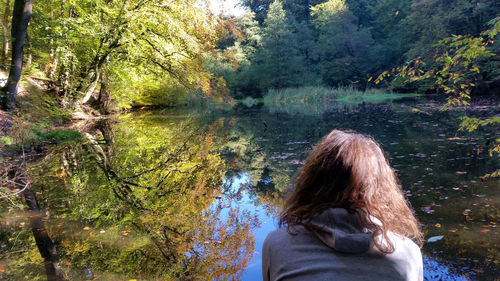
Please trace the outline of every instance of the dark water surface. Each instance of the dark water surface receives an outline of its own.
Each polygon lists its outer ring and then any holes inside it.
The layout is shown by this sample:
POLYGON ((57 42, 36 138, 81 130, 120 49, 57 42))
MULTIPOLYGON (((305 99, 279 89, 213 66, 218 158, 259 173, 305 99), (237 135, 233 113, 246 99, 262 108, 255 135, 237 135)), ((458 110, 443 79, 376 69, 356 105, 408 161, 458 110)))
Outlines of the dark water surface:
MULTIPOLYGON (((76 280, 215 280, 261 280, 261 247, 266 234, 276 228, 276 214, 295 172, 302 164, 313 144, 333 129, 350 129, 373 136, 384 148, 423 227, 427 242, 423 248, 425 273, 427 280, 493 280, 500 275, 500 190, 500 182, 494 179, 483 182, 480 177, 498 167, 499 160, 489 156, 487 146, 500 132, 481 130, 472 134, 457 131, 460 116, 465 113, 452 111, 442 112, 422 100, 408 99, 376 104, 317 106, 237 107, 231 110, 168 110, 138 113, 100 121, 85 127, 82 139, 74 143, 62 144, 52 150, 46 158, 33 164, 31 170, 39 202, 45 210, 44 219, 48 233, 56 243, 62 266, 69 279, 76 280)), ((10 235, 0 237, 2 245, 0 265, 3 276, 10 280, 43 279, 45 272, 24 213, 3 207, 4 231, 10 235)), ((466 112, 473 117, 494 113, 494 109, 483 109, 466 112)))

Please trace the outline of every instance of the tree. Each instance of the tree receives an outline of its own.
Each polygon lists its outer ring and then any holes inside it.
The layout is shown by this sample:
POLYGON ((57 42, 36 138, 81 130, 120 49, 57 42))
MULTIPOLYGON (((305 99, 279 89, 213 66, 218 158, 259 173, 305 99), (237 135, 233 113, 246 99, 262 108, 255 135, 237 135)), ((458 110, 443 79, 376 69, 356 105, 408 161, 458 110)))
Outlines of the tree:
POLYGON ((7 60, 8 53, 9 49, 9 39, 8 28, 9 24, 10 8, 10 0, 6 0, 8 1, 5 1, 5 6, 4 13, 3 15, 1 25, 2 23, 2 28, 3 42, 1 54, 2 58, 1 63, 4 64, 7 60))
POLYGON ((305 70, 303 59, 298 48, 297 36, 289 19, 286 14, 280 1, 276 0, 271 4, 266 18, 264 22, 262 41, 262 46, 256 54, 254 60, 255 66, 259 74, 258 78, 261 88, 265 89, 272 88, 280 88, 301 85, 301 75, 305 70))
POLYGON ((477 1, 463 0, 451 1, 429 0, 413 1, 408 12, 408 16, 403 20, 403 30, 406 30, 405 38, 412 38, 409 49, 406 55, 406 59, 412 59, 420 56, 422 57, 429 56, 433 45, 443 38, 453 35, 464 35, 479 36, 483 30, 487 29, 489 21, 496 17, 500 12, 500 7, 497 1, 493 0, 477 1))
POLYGON ((115 100, 118 107, 140 106, 162 101, 163 94, 168 97, 163 100, 170 100, 171 96, 182 96, 187 92, 200 92, 215 97, 220 97, 225 89, 222 80, 206 70, 206 58, 216 53, 215 42, 218 37, 222 20, 210 13, 207 7, 201 5, 195 0, 166 2, 137 0, 127 1, 84 0, 80 1, 52 0, 35 6, 30 32, 30 50, 33 54, 34 62, 33 66, 43 71, 55 86, 58 98, 64 107, 77 111, 81 110, 93 112, 100 100, 108 104, 100 94, 107 91, 100 91, 101 85, 110 90, 109 98, 115 100))
POLYGON ((262 30, 255 18, 255 14, 247 8, 246 13, 236 20, 234 27, 237 31, 232 34, 234 41, 233 45, 221 51, 223 55, 222 63, 219 63, 212 71, 216 74, 221 73, 225 79, 233 97, 238 98, 243 98, 247 96, 260 96, 259 84, 255 72, 253 72, 252 61, 257 51, 261 47, 262 41, 262 30))
POLYGON ((273 0, 242 0, 242 4, 245 6, 249 7, 251 11, 255 14, 255 20, 257 20, 259 24, 263 24, 270 6, 273 2, 273 0))
POLYGON ((12 20, 11 33, 13 43, 11 65, 8 79, 6 84, 1 91, 3 95, 1 103, 2 108, 6 110, 12 109, 15 107, 14 100, 16 93, 17 95, 18 86, 21 75, 23 63, 23 57, 24 43, 28 26, 32 12, 32 0, 16 0, 14 4, 12 20))
POLYGON ((372 47, 374 43, 368 30, 357 25, 353 16, 344 0, 330 0, 324 3, 319 4, 311 8, 312 21, 316 29, 316 39, 315 52, 319 67, 320 74, 323 76, 324 81, 331 85, 336 85, 344 83, 364 83, 369 75, 374 64, 374 59, 372 55, 372 47))
POLYGON ((369 27, 375 42, 376 64, 376 69, 388 69, 399 65, 404 62, 404 53, 407 51, 412 40, 408 40, 405 34, 405 30, 402 26, 402 22, 407 16, 411 2, 408 0, 380 0, 368 6, 364 10, 368 12, 368 17, 371 21, 364 27, 369 27))

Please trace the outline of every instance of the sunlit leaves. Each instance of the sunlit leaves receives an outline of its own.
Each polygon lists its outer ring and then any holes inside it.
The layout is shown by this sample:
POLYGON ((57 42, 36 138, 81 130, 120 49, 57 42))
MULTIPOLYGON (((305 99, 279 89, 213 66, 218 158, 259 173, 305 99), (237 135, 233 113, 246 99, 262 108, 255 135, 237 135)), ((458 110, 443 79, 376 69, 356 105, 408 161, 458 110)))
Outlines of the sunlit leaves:
POLYGON ((313 18, 313 23, 318 26, 322 27, 331 23, 331 21, 341 21, 343 16, 348 12, 348 8, 345 0, 332 0, 325 2, 312 7, 311 8, 311 15, 313 18))
POLYGON ((176 87, 182 87, 186 90, 199 90, 212 96, 224 96, 225 86, 219 82, 212 83, 213 75, 206 71, 204 55, 215 52, 215 42, 218 36, 217 29, 219 22, 218 18, 213 16, 203 4, 196 0, 154 1, 137 0, 133 1, 75 1, 53 0, 43 5, 35 5, 33 28, 34 52, 42 58, 37 61, 51 78, 55 78, 63 91, 65 104, 71 104, 72 100, 80 98, 85 91, 94 88, 87 85, 99 82, 100 74, 106 72, 109 77, 113 98, 118 101, 117 105, 126 107, 132 105, 137 101, 138 105, 154 103, 166 104, 178 101, 170 97, 164 98, 169 102, 162 102, 161 95, 185 95, 176 87), (143 95, 152 96, 151 92, 144 90, 150 83, 153 87, 154 100, 149 101, 143 95), (128 91, 130 87, 136 96, 118 94, 123 90, 128 91), (119 83, 120 81, 141 80, 141 83, 119 83))

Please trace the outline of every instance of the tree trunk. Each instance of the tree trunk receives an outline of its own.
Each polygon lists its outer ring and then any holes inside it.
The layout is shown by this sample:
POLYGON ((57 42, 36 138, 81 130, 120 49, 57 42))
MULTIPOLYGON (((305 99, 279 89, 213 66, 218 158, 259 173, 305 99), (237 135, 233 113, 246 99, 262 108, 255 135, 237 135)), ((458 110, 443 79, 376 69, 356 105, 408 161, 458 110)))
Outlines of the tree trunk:
POLYGON ((7 0, 4 12, 2 19, 2 32, 3 36, 2 57, 2 64, 6 64, 9 48, 9 38, 8 29, 10 10, 10 0, 7 0))
POLYGON ((17 93, 18 86, 21 75, 23 60, 23 49, 28 25, 32 12, 32 0, 15 0, 12 19, 11 33, 13 46, 12 51, 12 58, 9 75, 6 85, 3 87, 2 91, 4 95, 2 98, 2 109, 9 110, 15 107, 14 98, 17 93))
MULTIPOLYGON (((54 34, 51 34, 50 37, 49 41, 50 49, 49 53, 50 57, 50 61, 47 65, 46 70, 47 74, 50 79, 55 79, 56 75, 56 71, 58 66, 58 60, 56 57, 56 49, 54 46, 54 34)), ((50 15, 50 20, 52 23, 55 19, 53 10, 51 10, 50 15)))
POLYGON ((104 71, 101 75, 100 91, 96 102, 97 102, 96 107, 100 113, 104 115, 108 115, 110 112, 110 95, 109 91, 107 87, 108 82, 106 73, 104 71))
POLYGON ((30 223, 37 247, 44 261, 45 268, 48 281, 61 281, 65 280, 64 274, 60 265, 55 245, 49 236, 43 224, 42 215, 34 192, 29 185, 23 192, 25 202, 31 212, 29 219, 30 223))
POLYGON ((95 69, 94 69, 89 72, 83 79, 83 81, 77 89, 78 92, 83 93, 83 97, 82 99, 78 101, 77 105, 79 106, 85 104, 89 101, 97 87, 100 79, 100 66, 95 65, 95 69))

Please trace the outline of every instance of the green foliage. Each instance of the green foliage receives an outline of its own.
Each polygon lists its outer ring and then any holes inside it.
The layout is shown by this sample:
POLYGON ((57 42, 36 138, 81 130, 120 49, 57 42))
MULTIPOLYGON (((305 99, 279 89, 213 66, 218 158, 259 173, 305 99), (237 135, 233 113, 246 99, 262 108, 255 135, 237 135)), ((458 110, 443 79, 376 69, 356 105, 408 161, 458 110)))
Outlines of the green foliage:
MULTIPOLYGON (((435 54, 433 64, 428 64, 420 58, 416 59, 394 71, 399 77, 408 77, 410 81, 422 81, 431 82, 432 88, 439 92, 446 93, 448 100, 448 106, 469 105, 468 100, 470 100, 472 91, 477 83, 481 82, 482 78, 480 68, 481 64, 495 54, 488 47, 493 41, 500 28, 498 20, 493 23, 493 28, 482 33, 481 37, 475 37, 456 35, 440 40, 434 47, 435 54)), ((388 71, 384 71, 375 81, 376 85, 385 79, 391 75, 388 71)))
POLYGON ((215 40, 218 36, 219 22, 217 18, 212 16, 206 8, 195 1, 175 1, 167 5, 148 1, 76 1, 52 0, 42 5, 34 5, 34 13, 28 53, 33 54, 37 68, 43 70, 49 78, 54 79, 62 92, 62 103, 68 107, 77 106, 82 102, 103 102, 99 92, 100 84, 109 89, 117 107, 126 107, 145 104, 166 105, 181 102, 187 91, 201 91, 210 96, 216 97, 224 95, 225 85, 218 82, 218 78, 205 70, 205 54, 214 53, 215 40))
POLYGON ((0 147, 6 146, 14 144, 14 139, 13 141, 12 137, 6 136, 0 136, 0 147))
POLYGON ((320 103, 340 97, 340 93, 345 94, 356 94, 360 92, 352 88, 349 88, 345 90, 341 89, 336 89, 319 86, 310 86, 308 87, 287 88, 281 89, 272 89, 268 91, 264 97, 264 103, 268 105, 275 104, 299 104, 316 103, 320 103))
POLYGON ((66 130, 57 130, 46 133, 41 132, 37 134, 39 139, 42 141, 46 141, 54 143, 58 143, 77 140, 81 138, 82 134, 78 131, 68 129, 66 130))
MULTIPOLYGON (((290 0, 284 1, 254 0, 242 1, 249 11, 239 18, 215 17, 202 5, 193 0, 172 2, 167 5, 136 0, 123 3, 115 1, 75 1, 52 0, 40 5, 36 5, 26 48, 34 63, 29 68, 34 72, 43 72, 45 76, 56 81, 62 93, 62 102, 69 107, 86 100, 91 92, 90 102, 103 102, 98 93, 101 84, 108 84, 116 107, 151 105, 170 105, 185 102, 186 92, 199 91, 219 99, 227 94, 228 87, 233 97, 241 99, 247 96, 260 97, 267 89, 322 84, 333 86, 353 85, 362 90, 368 77, 401 64, 405 60, 412 60, 420 56, 426 64, 434 64, 432 46, 451 35, 477 38, 487 25, 500 11, 494 0, 488 0, 477 3, 468 0, 450 1, 424 0, 413 1, 379 0, 331 0, 327 1, 307 0, 290 0)), ((482 62, 483 78, 493 88, 498 76, 496 64, 489 60, 482 62)), ((422 82, 417 86, 401 81, 392 88, 404 91, 425 90, 428 85, 422 82)))
POLYGON ((487 0, 478 2, 466 0, 449 1, 429 0, 420 0, 411 2, 410 11, 407 16, 403 21, 402 26, 407 33, 404 38, 412 38, 410 47, 406 54, 406 59, 413 59, 417 57, 428 57, 433 55, 431 46, 432 46, 442 39, 454 35, 458 35, 475 37, 479 36, 482 31, 488 28, 488 22, 498 16, 500 9, 495 0, 487 0))
MULTIPOLYGON (((256 53, 248 53, 240 47, 245 45, 238 42, 224 50, 239 49, 233 53, 249 57, 255 54, 249 66, 236 67, 236 73, 245 75, 226 75, 232 82, 227 84, 234 90, 233 94, 238 100, 247 96, 259 97, 259 90, 265 92, 271 88, 289 87, 322 84, 332 86, 352 85, 360 89, 364 88, 369 77, 400 65, 407 61, 419 60, 434 68, 435 45, 441 40, 453 35, 467 37, 478 37, 488 24, 500 11, 494 0, 489 0, 478 3, 469 0, 451 1, 423 0, 414 1, 380 0, 338 0, 322 1, 296 0, 284 1, 278 10, 276 3, 266 0, 242 1, 255 14, 255 18, 262 29, 263 39, 256 53), (296 51, 288 47, 289 58, 283 61, 279 51, 287 49, 286 41, 267 45, 266 33, 270 34, 273 29, 276 33, 291 34, 287 40, 297 47, 300 59, 295 61, 296 51), (270 17, 282 20, 281 29, 268 27, 266 20, 270 17), (297 79, 295 66, 300 66, 303 70, 297 79), (260 89, 255 89, 255 85, 259 85, 260 89), (285 81, 280 83, 273 80, 285 81)), ((486 59, 480 62, 482 89, 495 91, 498 80, 497 54, 494 59, 486 59)), ((405 92, 425 92, 432 88, 433 81, 426 80, 410 81, 406 79, 396 79, 382 85, 393 90, 405 92)), ((491 44, 498 50, 498 43, 491 44)))
POLYGON ((264 98, 264 103, 269 106, 278 105, 303 104, 320 104, 331 105, 335 103, 341 102, 358 104, 364 102, 377 102, 409 97, 414 97, 418 95, 414 94, 397 94, 375 89, 368 89, 363 92, 358 90, 353 87, 348 87, 330 88, 318 86, 313 87, 309 87, 287 88, 278 90, 272 89, 267 92, 264 98))
POLYGON ((262 39, 262 46, 255 55, 254 60, 256 70, 259 78, 258 79, 261 89, 277 88, 281 88, 299 85, 305 69, 303 58, 300 54, 296 37, 296 32, 293 27, 289 18, 286 14, 280 1, 276 0, 271 4, 266 18, 264 24, 262 39))
POLYGON ((373 58, 372 51, 374 42, 368 30, 357 26, 353 16, 344 0, 330 0, 311 8, 312 21, 317 31, 317 40, 315 48, 315 54, 318 61, 320 73, 325 81, 330 85, 337 85, 342 83, 355 84, 364 83, 368 77, 369 65, 373 64, 373 58))
POLYGON ((110 82, 109 86, 112 90, 113 94, 113 98, 118 108, 126 108, 148 106, 173 106, 185 104, 190 91, 173 78, 169 77, 162 79, 157 79, 156 75, 152 74, 147 74, 145 67, 122 67, 110 68, 110 72, 114 78, 110 82))

